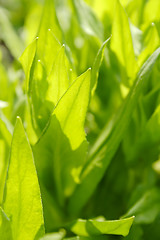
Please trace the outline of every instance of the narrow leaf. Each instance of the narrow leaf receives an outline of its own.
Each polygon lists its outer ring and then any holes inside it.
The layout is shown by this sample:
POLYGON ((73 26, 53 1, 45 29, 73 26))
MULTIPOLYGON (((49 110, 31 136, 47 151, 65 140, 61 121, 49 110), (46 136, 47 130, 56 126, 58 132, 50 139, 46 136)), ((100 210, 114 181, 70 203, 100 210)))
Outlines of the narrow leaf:
POLYGON ((37 232, 39 232, 39 237, 43 235, 44 231, 43 226, 43 221, 42 206, 39 187, 31 149, 21 121, 18 117, 17 120, 13 135, 10 157, 9 167, 7 176, 5 193, 4 204, 4 210, 9 218, 11 218, 11 226, 12 230, 13 238, 18 240, 22 239, 26 240, 31 239, 36 239, 37 232))
POLYGON ((44 133, 41 137, 39 141, 34 148, 34 153, 39 176, 40 174, 40 179, 45 182, 45 187, 52 181, 54 182, 57 193, 59 203, 62 205, 64 204, 64 196, 70 196, 76 184, 75 182, 77 179, 77 174, 80 172, 81 166, 85 161, 86 153, 88 145, 85 136, 84 127, 84 123, 89 100, 90 90, 90 71, 87 71, 75 80, 66 92, 62 97, 56 106, 52 116, 48 125, 44 133))
MULTIPOLYGON (((116 10, 112 27, 111 50, 116 53, 116 55, 121 65, 121 70, 124 78, 125 74, 126 74, 128 78, 134 78, 135 76, 137 66, 136 65, 135 55, 134 52, 132 39, 129 22, 128 18, 125 11, 118 0, 117 1, 116 10)), ((126 83, 127 85, 127 79, 126 81, 125 79, 126 83)))
POLYGON ((4 9, 0 7, 0 27, 1 37, 4 41, 12 54, 16 59, 21 55, 24 49, 23 43, 21 39, 19 38, 17 34, 13 28, 12 24, 10 22, 4 9))
POLYGON ((104 48, 105 50, 106 45, 110 39, 109 37, 102 45, 97 54, 93 64, 91 76, 91 82, 92 96, 97 86, 97 82, 99 70, 100 66, 102 62, 104 53, 104 48))
POLYGON ((94 13, 90 7, 82 0, 72 0, 73 2, 74 7, 76 12, 79 23, 84 32, 90 35, 98 37, 101 40, 99 41, 103 41, 103 27, 100 21, 99 21, 94 13))
POLYGON ((142 67, 136 79, 134 84, 129 93, 125 101, 115 119, 113 124, 108 133, 108 128, 106 132, 106 138, 104 133, 102 133, 103 137, 101 135, 93 147, 90 152, 88 161, 85 167, 83 168, 81 176, 81 184, 78 185, 75 191, 70 200, 69 205, 69 210, 72 212, 78 212, 85 204, 94 191, 104 174, 118 147, 123 137, 123 135, 128 125, 131 118, 131 115, 136 105, 145 83, 148 79, 155 63, 160 53, 160 48, 158 48, 148 59, 142 67))
POLYGON ((29 85, 30 73, 32 65, 35 55, 36 51, 37 41, 38 38, 36 38, 33 42, 29 44, 29 45, 25 50, 19 59, 23 67, 26 77, 26 90, 28 93, 29 85))
POLYGON ((3 114, 4 113, 0 112, 0 204, 2 204, 3 199, 4 189, 6 177, 7 170, 8 164, 9 151, 11 143, 12 135, 12 126, 10 123, 3 114))
POLYGON ((144 46, 142 51, 138 58, 138 62, 140 66, 141 66, 150 54, 152 54, 152 53, 155 49, 159 47, 160 43, 160 38, 156 27, 154 23, 152 23, 150 27, 147 30, 144 35, 144 46))
POLYGON ((140 224, 148 224, 154 222, 156 218, 160 212, 160 193, 159 189, 155 188, 147 191, 141 196, 139 198, 130 208, 124 216, 125 217, 130 216, 134 214, 136 215, 135 223, 140 224))
POLYGON ((11 224, 10 220, 6 215, 0 206, 0 239, 6 240, 10 240, 14 239, 12 237, 11 224))

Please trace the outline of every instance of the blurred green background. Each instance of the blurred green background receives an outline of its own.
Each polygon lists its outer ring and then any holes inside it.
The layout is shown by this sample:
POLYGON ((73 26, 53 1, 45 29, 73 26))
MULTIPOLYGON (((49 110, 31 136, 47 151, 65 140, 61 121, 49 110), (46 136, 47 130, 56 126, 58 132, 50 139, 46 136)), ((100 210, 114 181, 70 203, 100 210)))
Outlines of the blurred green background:
MULTIPOLYGON (((66 55, 73 70, 73 75, 78 76, 91 67, 92 69, 98 51, 106 39, 111 38, 107 43, 105 48, 102 62, 99 71, 97 86, 95 85, 95 91, 90 101, 85 123, 85 130, 89 144, 89 151, 102 133, 114 125, 114 116, 118 115, 119 110, 132 86, 139 70, 145 61, 160 45, 160 0, 111 0, 54 0, 54 10, 49 12, 47 19, 51 19, 55 10, 55 25, 51 29, 59 41, 66 46, 66 55)), ((130 233, 125 239, 148 240, 159 240, 160 232, 160 117, 160 57, 155 65, 147 83, 146 84, 130 117, 130 122, 126 129, 118 148, 101 181, 91 197, 76 217, 87 218, 92 218, 103 215, 106 219, 117 219, 123 216, 136 216, 135 220, 130 233)), ((21 116, 30 141, 33 147, 40 136, 31 127, 25 77, 19 58, 25 49, 38 35, 39 27, 44 6, 44 1, 28 0, 0 0, 0 116, 12 133, 17 115, 21 116)), ((53 212, 50 202, 45 213, 46 231, 56 231, 72 218, 65 209, 61 208, 62 214, 57 220, 53 212)), ((2 179, 0 189, 2 194, 4 178, 10 143, 4 137, 5 133, 1 127, 0 138, 0 175, 2 179)), ((106 236, 105 239, 122 239, 118 236, 106 236)))

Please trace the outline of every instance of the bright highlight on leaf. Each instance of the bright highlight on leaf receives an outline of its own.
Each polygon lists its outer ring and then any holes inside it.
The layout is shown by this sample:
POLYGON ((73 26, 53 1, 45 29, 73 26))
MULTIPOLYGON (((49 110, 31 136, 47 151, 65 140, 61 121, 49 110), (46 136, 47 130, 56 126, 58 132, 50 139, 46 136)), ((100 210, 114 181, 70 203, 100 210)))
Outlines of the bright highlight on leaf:
POLYGON ((113 156, 118 147, 123 135, 126 128, 129 123, 131 114, 135 107, 142 90, 145 85, 145 83, 148 79, 151 71, 154 65, 160 54, 160 48, 158 48, 150 57, 145 63, 142 67, 136 79, 134 84, 129 93, 116 119, 112 128, 108 131, 102 133, 103 137, 100 136, 100 141, 99 138, 93 147, 90 152, 88 162, 84 167, 81 174, 81 184, 77 186, 75 191, 70 200, 69 207, 70 211, 77 212, 82 208, 94 191, 104 174, 113 156), (79 198, 82 201, 78 201, 79 198), (82 193, 85 192, 85 195, 82 193))
POLYGON ((4 210, 7 215, 11 220, 11 226, 13 239, 37 239, 44 234, 43 223, 44 225, 43 219, 42 206, 39 187, 36 171, 33 158, 32 152, 21 121, 19 117, 17 120, 13 135, 10 155, 9 166, 7 176, 5 191, 4 206, 4 210))
MULTIPOLYGON (((124 9, 123 8, 120 3, 119 0, 117 0, 116 9, 116 10, 112 27, 112 28, 111 49, 114 51, 117 57, 121 64, 121 66, 122 78, 124 75, 124 82, 126 77, 129 78, 134 78, 137 70, 137 65, 134 52, 132 38, 129 23, 129 21, 124 9), (125 74, 127 75, 125 78, 125 74)), ((127 79, 126 82, 127 84, 127 79)))
POLYGON ((73 191, 75 187, 75 181, 72 174, 74 169, 81 168, 81 165, 84 163, 86 155, 88 145, 85 137, 84 126, 85 116, 87 109, 89 100, 90 92, 90 70, 89 70, 83 74, 76 79, 61 98, 55 108, 53 112, 49 123, 39 141, 35 146, 34 151, 37 168, 40 175, 40 178, 44 179, 43 181, 47 182, 47 171, 51 171, 50 176, 55 185, 58 196, 59 201, 63 206, 64 202, 64 196, 70 196, 73 191))

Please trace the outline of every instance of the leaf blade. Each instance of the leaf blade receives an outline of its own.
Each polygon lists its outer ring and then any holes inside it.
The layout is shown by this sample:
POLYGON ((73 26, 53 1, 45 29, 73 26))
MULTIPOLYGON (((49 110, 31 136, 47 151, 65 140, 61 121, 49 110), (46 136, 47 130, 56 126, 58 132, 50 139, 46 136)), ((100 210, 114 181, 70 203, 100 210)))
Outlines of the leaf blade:
POLYGON ((129 232, 129 230, 133 222, 134 218, 135 217, 131 217, 129 218, 117 220, 107 221, 88 220, 79 219, 74 222, 76 223, 73 223, 73 226, 71 226, 70 230, 74 233, 78 235, 87 237, 92 236, 98 236, 104 234, 110 234, 127 236, 129 232))
POLYGON ((0 239, 6 240, 10 240, 14 239, 12 237, 11 224, 10 220, 6 215, 1 207, 0 208, 0 239))
MULTIPOLYGON (((43 224, 42 204, 41 202, 39 186, 33 159, 31 148, 25 134, 21 120, 17 118, 16 126, 15 127, 12 141, 9 167, 6 181, 6 185, 4 203, 4 209, 7 215, 12 218, 12 233, 14 239, 25 239, 34 238, 39 230, 43 224)), ((42 230, 40 235, 43 234, 43 230, 42 230)))
POLYGON ((81 183, 76 187, 75 191, 71 197, 68 207, 70 212, 76 213, 80 211, 94 191, 96 187, 102 178, 114 154, 117 149, 122 138, 127 125, 128 125, 132 112, 137 103, 140 94, 145 82, 146 82, 153 67, 156 61, 160 54, 160 48, 158 48, 148 59, 142 67, 133 86, 130 91, 130 92, 125 101, 113 125, 108 134, 108 129, 106 132, 106 136, 100 137, 100 141, 98 139, 94 146, 89 155, 89 159, 86 165, 83 169, 81 176, 81 183), (82 201, 78 201, 79 198, 82 201))

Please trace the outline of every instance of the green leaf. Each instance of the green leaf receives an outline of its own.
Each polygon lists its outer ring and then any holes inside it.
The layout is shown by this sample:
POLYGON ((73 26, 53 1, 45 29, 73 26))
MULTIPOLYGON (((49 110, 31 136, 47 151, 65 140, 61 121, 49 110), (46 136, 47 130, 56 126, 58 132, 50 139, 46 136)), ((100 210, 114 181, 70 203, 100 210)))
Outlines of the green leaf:
MULTIPOLYGON (((45 40, 43 34, 39 34, 41 35, 31 44, 30 44, 21 57, 20 60, 24 68, 27 80, 27 86, 28 96, 33 124, 34 129, 35 129, 37 134, 40 135, 46 124, 52 112, 54 107, 57 103, 60 98, 68 88, 71 82, 69 75, 70 68, 68 60, 66 56, 64 46, 61 47, 60 43, 56 38, 51 30, 47 29, 45 33, 45 40), (41 45, 45 42, 44 46, 41 45)), ((41 32, 45 26, 42 20, 42 26, 40 25, 41 32)))
MULTIPOLYGON (((25 71, 27 82, 28 99, 30 104, 31 117, 33 122, 33 127, 39 135, 45 126, 52 111, 53 111, 54 103, 46 99, 46 95, 50 88, 49 83, 47 78, 49 75, 57 54, 61 46, 51 31, 52 30, 47 30, 45 41, 46 45, 42 53, 39 47, 44 40, 43 38, 38 38, 31 44, 30 44, 21 57, 20 60, 22 64, 25 71)), ((54 80, 51 81, 54 83, 54 80)))
POLYGON ((81 183, 78 185, 70 199, 69 204, 69 211, 75 213, 79 212, 80 210, 85 204, 89 198, 93 193, 98 184, 102 178, 117 149, 123 137, 125 131, 130 121, 131 115, 137 103, 139 97, 145 85, 145 83, 148 79, 155 63, 160 53, 160 48, 158 48, 148 59, 142 67, 136 79, 134 84, 129 93, 125 101, 120 110, 109 127, 102 133, 96 142, 93 146, 89 154, 88 160, 86 165, 83 169, 80 177, 81 183))
POLYGON ((133 1, 128 1, 127 3, 126 10, 129 17, 131 21, 135 26, 140 27, 143 21, 144 11, 146 3, 146 1, 144 0, 135 0, 133 1))
POLYGON ((33 42, 29 44, 29 45, 25 50, 19 59, 23 67, 26 77, 26 90, 28 93, 29 87, 29 82, 31 69, 34 59, 36 51, 37 41, 38 38, 36 38, 33 42))
POLYGON ((70 141, 71 146, 73 150, 74 150, 81 145, 80 144, 84 141, 85 137, 84 126, 85 118, 88 106, 90 90, 89 91, 90 83, 90 69, 88 69, 88 70, 77 78, 70 87, 58 103, 53 113, 56 117, 60 123, 62 129, 63 129, 64 133, 68 138, 70 141))
MULTIPOLYGON (((62 34, 56 15, 53 0, 46 0, 45 3, 41 20, 38 32, 38 36, 34 42, 26 49, 20 59, 21 62, 25 71, 27 82, 28 99, 29 99, 31 115, 33 126, 37 134, 40 135, 45 126, 54 107, 57 102, 55 103, 51 100, 55 99, 55 96, 52 97, 53 86, 57 79, 51 79, 53 76, 53 72, 51 76, 50 74, 55 63, 55 59, 61 47, 60 41, 62 41, 62 34)), ((59 68, 64 70, 66 64, 63 62, 59 68)), ((59 71, 60 75, 62 72, 59 71)), ((65 90, 67 90, 68 86, 65 90)))
POLYGON ((93 236, 89 237, 79 236, 68 238, 64 238, 64 240, 108 240, 108 237, 105 235, 102 235, 98 236, 93 236))
MULTIPOLYGON (((160 116, 160 106, 159 104, 149 119, 146 123, 144 122, 143 121, 142 126, 143 132, 141 129, 141 135, 139 136, 138 132, 137 134, 138 136, 136 141, 133 145, 133 140, 134 138, 131 134, 131 140, 128 139, 128 137, 125 138, 123 143, 124 145, 124 151, 126 154, 126 161, 131 162, 135 161, 136 158, 138 162, 139 156, 143 156, 145 159, 148 155, 152 163, 154 161, 154 157, 152 156, 159 155, 159 150, 155 147, 159 144, 160 138, 160 130, 159 126, 160 126, 159 120, 160 116), (130 153, 129 155, 126 153, 130 153), (145 154, 144 152, 145 149, 145 154)), ((148 111, 149 109, 149 102, 150 104, 152 100, 151 97, 150 97, 146 104, 147 108, 148 111)), ((155 104, 155 97, 154 99, 152 95, 153 101, 155 104)), ((158 93, 159 91, 159 87, 157 92, 158 93)), ((132 125, 133 127, 133 123, 131 123, 132 125)), ((135 129, 134 132, 135 134, 135 129)))
POLYGON ((65 230, 62 229, 60 232, 50 233, 46 234, 43 238, 40 238, 40 240, 60 240, 64 239, 65 234, 65 230))
POLYGON ((0 96, 1 100, 9 102, 8 101, 8 93, 7 95, 8 91, 7 93, 8 89, 8 84, 9 86, 8 82, 8 78, 6 70, 2 63, 2 54, 0 49, 0 82, 1 86, 0 91, 0 96))
POLYGON ((9 147, 11 143, 11 140, 13 132, 13 127, 12 125, 5 116, 1 110, 0 113, 0 135, 2 135, 4 140, 5 140, 8 145, 9 147))
POLYGON ((139 198, 127 212, 124 216, 125 217, 130 216, 134 214, 136 215, 135 223, 140 224, 146 224, 154 222, 154 221, 160 212, 160 193, 159 189, 155 189, 157 188, 146 191, 142 196, 139 197, 139 198))
POLYGON ((91 76, 91 82, 92 96, 97 86, 97 82, 99 71, 100 66, 102 62, 104 54, 104 52, 106 45, 110 39, 109 37, 102 45, 97 54, 93 64, 91 76))
POLYGON ((141 66, 150 54, 152 54, 152 53, 155 49, 159 47, 160 43, 160 38, 156 27, 154 23, 152 23, 150 27, 147 30, 144 35, 144 41, 143 41, 144 43, 143 50, 139 56, 138 58, 138 62, 140 66, 141 66))
POLYGON ((36 171, 33 158, 32 151, 27 138, 20 118, 17 118, 17 120, 13 135, 8 172, 6 182, 5 194, 4 203, 4 210, 9 218, 11 219, 11 224, 13 239, 22 239, 26 240, 31 239, 37 239, 44 234, 43 224, 43 219, 42 206, 39 187, 36 171))
POLYGON ((8 121, 1 111, 0 112, 0 180, 1 178, 0 185, 0 204, 2 204, 3 198, 4 188, 6 176, 8 164, 9 150, 11 144, 12 134, 13 128, 9 121, 8 121))
POLYGON ((75 8, 75 12, 76 12, 79 23, 84 32, 90 35, 95 36, 96 36, 102 43, 104 38, 103 33, 103 27, 100 21, 99 21, 94 13, 90 7, 82 0, 72 0, 74 8, 75 8))
MULTIPOLYGON (((52 0, 46 0, 44 6, 41 20, 38 32, 38 37, 43 40, 38 43, 38 47, 40 50, 40 52, 43 56, 43 52, 46 48, 47 46, 48 50, 52 50, 54 53, 54 48, 48 48, 48 45, 50 47, 48 43, 46 47, 46 42, 46 37, 48 33, 48 30, 51 30, 56 38, 57 38, 57 40, 61 42, 62 40, 62 32, 57 18, 55 10, 54 1, 52 0)), ((48 62, 49 58, 48 60, 46 56, 46 59, 48 62)), ((51 55, 51 52, 50 53, 51 55)))
POLYGON ((121 5, 119 1, 120 0, 117 0, 116 10, 112 27, 111 47, 111 49, 116 55, 121 65, 122 81, 127 84, 127 80, 126 77, 130 78, 134 78, 137 70, 137 65, 134 52, 133 45, 132 37, 130 29, 129 21, 126 13, 124 9, 121 5))
POLYGON ((87 220, 79 219, 74 222, 72 226, 71 224, 70 230, 74 233, 81 236, 87 236, 85 237, 91 236, 95 236, 103 234, 111 234, 127 236, 134 219, 134 217, 131 217, 129 218, 117 220, 107 221, 89 220, 87 220))
POLYGON ((49 86, 47 90, 46 96, 46 100, 52 102, 53 102, 54 106, 56 105, 58 101, 62 96, 68 88, 71 83, 70 82, 70 81, 67 70, 68 61, 65 54, 65 49, 64 44, 59 51, 57 55, 51 71, 51 72, 48 77, 47 80, 49 86))
POLYGON ((14 239, 12 237, 11 224, 10 220, 6 215, 0 206, 0 239, 6 240, 10 240, 14 239))
POLYGON ((24 49, 23 43, 21 39, 19 38, 17 34, 13 28, 11 23, 10 22, 4 9, 0 7, 0 27, 1 37, 4 41, 12 54, 16 59, 21 55, 24 49))
POLYGON ((51 184, 51 181, 54 181, 59 203, 62 205, 64 204, 64 196, 70 196, 76 184, 75 181, 79 181, 77 175, 80 172, 81 166, 84 163, 88 144, 85 137, 84 126, 85 117, 88 105, 90 93, 90 71, 87 71, 75 80, 57 104, 46 129, 39 141, 34 148, 34 153, 39 176, 40 174, 40 179, 44 181, 46 186, 51 184))
POLYGON ((115 10, 114 12, 115 8, 116 0, 111 0, 113 1, 107 0, 101 0, 99 3, 99 0, 95 0, 93 1, 89 1, 91 6, 92 6, 93 9, 96 14, 101 20, 101 22, 106 15, 108 22, 105 24, 111 24, 112 20, 113 22, 113 16, 114 18, 115 10))
POLYGON ((39 33, 38 37, 36 53, 36 60, 40 60, 43 63, 47 73, 47 75, 49 75, 51 71, 56 58, 57 54, 61 47, 61 45, 57 37, 52 30, 53 29, 46 29, 46 26, 42 26, 40 25, 42 29, 46 30, 44 36, 39 33))
POLYGON ((139 225, 133 224, 133 225, 128 236, 124 238, 127 240, 133 240, 131 239, 142 240, 143 238, 143 231, 141 226, 139 225))
POLYGON ((143 24, 146 26, 150 25, 153 22, 158 22, 159 20, 160 3, 160 2, 156 0, 151 0, 153 1, 149 0, 151 1, 147 1, 145 6, 144 9, 143 20, 143 24))
MULTIPOLYGON (((60 45, 58 43, 58 50, 56 46, 57 45, 53 45, 54 51, 58 51, 57 52, 54 57, 55 57, 52 67, 49 73, 47 73, 47 70, 44 65, 43 58, 41 62, 41 60, 37 58, 35 59, 32 78, 31 76, 30 81, 30 87, 29 92, 31 111, 34 124, 36 129, 40 128, 41 132, 43 130, 54 108, 58 101, 62 96, 69 86, 71 82, 68 75, 69 69, 68 61, 65 55, 64 45, 60 49, 60 45)), ((51 58, 46 58, 49 59, 51 58)))

